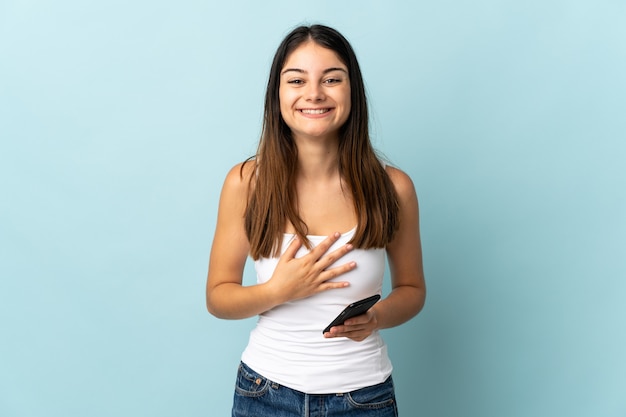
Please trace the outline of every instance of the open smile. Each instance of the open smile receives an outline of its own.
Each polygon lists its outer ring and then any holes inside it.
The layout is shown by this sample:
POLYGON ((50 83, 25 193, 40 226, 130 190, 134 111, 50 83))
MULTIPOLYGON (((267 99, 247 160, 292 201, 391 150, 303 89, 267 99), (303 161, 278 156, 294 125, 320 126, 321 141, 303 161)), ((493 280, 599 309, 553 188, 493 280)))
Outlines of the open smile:
POLYGON ((319 109, 300 109, 299 111, 304 114, 315 115, 319 115, 327 113, 331 111, 333 109, 329 108, 323 108, 319 109))

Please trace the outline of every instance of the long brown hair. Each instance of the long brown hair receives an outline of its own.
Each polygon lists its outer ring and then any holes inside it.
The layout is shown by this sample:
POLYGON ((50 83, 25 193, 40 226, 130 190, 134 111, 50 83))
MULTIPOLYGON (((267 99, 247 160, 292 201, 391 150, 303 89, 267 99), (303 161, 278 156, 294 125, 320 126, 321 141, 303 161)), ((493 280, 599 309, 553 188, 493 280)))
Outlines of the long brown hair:
POLYGON ((293 225, 296 233, 310 250, 310 244, 307 238, 307 226, 298 214, 295 191, 295 184, 297 165, 297 148, 292 138, 291 132, 281 116, 279 97, 280 73, 288 56, 298 47, 307 41, 311 40, 321 46, 334 51, 347 67, 351 90, 351 114, 340 130, 339 153, 339 173, 344 180, 352 195, 357 221, 357 228, 351 242, 355 247, 364 249, 385 247, 391 240, 398 226, 398 201, 394 187, 371 144, 369 136, 367 100, 363 81, 356 55, 347 40, 337 30, 321 25, 299 26, 288 34, 277 49, 270 71, 265 100, 263 129, 255 160, 256 166, 250 179, 250 190, 244 223, 253 259, 279 255, 285 226, 287 221, 293 225))

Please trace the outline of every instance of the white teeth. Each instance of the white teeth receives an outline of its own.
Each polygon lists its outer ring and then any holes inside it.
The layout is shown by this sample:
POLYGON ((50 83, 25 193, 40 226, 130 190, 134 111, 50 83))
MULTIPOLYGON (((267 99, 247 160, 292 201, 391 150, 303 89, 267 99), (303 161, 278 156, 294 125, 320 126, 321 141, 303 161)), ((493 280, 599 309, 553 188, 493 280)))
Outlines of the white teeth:
POLYGON ((325 113, 329 111, 329 109, 302 109, 301 112, 307 114, 321 114, 325 113))

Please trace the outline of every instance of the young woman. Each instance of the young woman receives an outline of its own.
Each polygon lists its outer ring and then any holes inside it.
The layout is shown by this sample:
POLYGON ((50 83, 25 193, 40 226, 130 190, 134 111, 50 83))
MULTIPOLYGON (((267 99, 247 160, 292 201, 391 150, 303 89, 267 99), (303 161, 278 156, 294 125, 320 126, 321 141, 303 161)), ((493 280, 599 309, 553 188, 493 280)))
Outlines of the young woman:
POLYGON ((208 312, 222 319, 241 319, 259 315, 257 326, 252 332, 238 371, 232 416, 351 416, 398 416, 391 374, 392 366, 379 330, 400 325, 416 315, 424 305, 425 291, 419 231, 418 202, 412 181, 405 173, 382 162, 373 149, 368 134, 368 112, 363 81, 357 59, 349 43, 341 34, 327 26, 296 27, 283 41, 275 54, 267 87, 263 130, 256 157, 234 167, 227 175, 220 199, 217 224, 210 259, 206 291, 208 312), (345 305, 381 292, 385 266, 385 253, 390 267, 392 292, 364 313, 321 333, 345 305), (247 256, 254 258, 258 285, 242 286, 242 277, 247 256))

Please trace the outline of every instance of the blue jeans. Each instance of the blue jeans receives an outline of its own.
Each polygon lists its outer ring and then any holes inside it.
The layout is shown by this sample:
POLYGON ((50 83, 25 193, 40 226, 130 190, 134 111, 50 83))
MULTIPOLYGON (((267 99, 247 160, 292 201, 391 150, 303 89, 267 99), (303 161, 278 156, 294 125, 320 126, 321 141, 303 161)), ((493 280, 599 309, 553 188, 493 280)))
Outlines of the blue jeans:
POLYGON ((308 394, 282 386, 260 375, 241 362, 238 371, 232 413, 232 417, 398 417, 393 382, 390 376, 384 383, 346 393, 330 394, 308 394))

